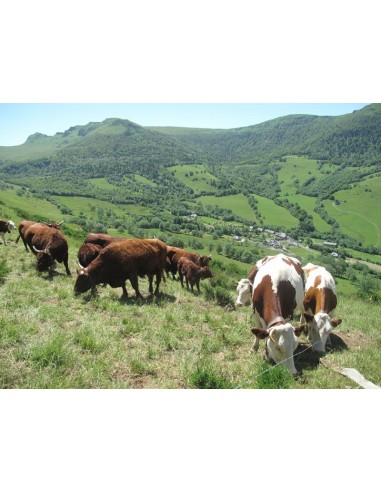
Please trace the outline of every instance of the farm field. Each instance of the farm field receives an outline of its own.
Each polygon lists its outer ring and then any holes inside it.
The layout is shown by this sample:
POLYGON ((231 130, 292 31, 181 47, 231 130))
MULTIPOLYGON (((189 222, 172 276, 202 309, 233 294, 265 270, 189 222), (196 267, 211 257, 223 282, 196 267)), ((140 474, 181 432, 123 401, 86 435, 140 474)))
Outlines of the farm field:
MULTIPOLYGON (((76 267, 75 250, 70 242, 70 267, 73 273, 72 278, 62 274, 62 266, 58 264, 57 275, 38 274, 34 267, 35 257, 13 242, 6 247, 0 246, 1 258, 10 269, 0 287, 0 387, 5 388, 231 388, 253 389, 267 387, 302 388, 356 388, 356 383, 323 366, 307 351, 308 343, 303 334, 300 339, 299 354, 295 354, 296 366, 304 372, 300 377, 294 378, 276 368, 268 372, 271 367, 263 358, 263 343, 257 355, 250 352, 252 341, 250 330, 252 323, 251 308, 227 310, 208 298, 207 280, 201 284, 201 295, 195 295, 180 286, 180 282, 169 279, 161 287, 161 295, 156 299, 149 299, 146 280, 140 280, 144 301, 136 301, 128 284, 130 297, 125 301, 120 300, 121 289, 98 288, 98 295, 83 294, 74 297, 73 288, 76 267)), ((342 295, 336 311, 344 320, 333 336, 333 346, 324 358, 327 364, 357 368, 368 380, 381 385, 380 365, 381 361, 381 335, 376 325, 371 321, 380 317, 380 306, 342 295)), ((238 275, 229 273, 230 295, 235 297, 235 285, 238 275)))
POLYGON ((340 191, 335 193, 335 199, 340 201, 338 205, 331 201, 325 201, 324 204, 328 214, 337 220, 345 232, 358 238, 366 244, 381 245, 381 176, 369 178, 354 185, 351 189, 340 191))
POLYGON ((300 194, 295 195, 290 195, 286 197, 291 203, 296 203, 309 214, 313 217, 313 223, 317 231, 326 232, 331 232, 331 226, 321 218, 319 214, 318 214, 313 210, 316 205, 316 198, 307 196, 300 194))
POLYGON ((282 227, 290 228, 298 224, 298 220, 294 217, 284 208, 276 204, 271 200, 267 198, 257 195, 253 195, 256 199, 258 203, 257 206, 260 213, 262 219, 265 224, 269 226, 282 227))
POLYGON ((203 205, 215 205, 225 209, 229 209, 235 214, 243 219, 250 220, 254 223, 256 223, 255 213, 251 208, 248 202, 246 197, 242 194, 235 195, 231 195, 222 197, 210 196, 203 196, 196 199, 203 205))
POLYGON ((209 192, 213 193, 219 190, 211 184, 212 181, 217 182, 220 180, 208 172, 205 166, 199 165, 190 165, 184 166, 178 165, 170 168, 169 171, 173 176, 183 184, 188 187, 192 189, 196 193, 205 192, 209 192))

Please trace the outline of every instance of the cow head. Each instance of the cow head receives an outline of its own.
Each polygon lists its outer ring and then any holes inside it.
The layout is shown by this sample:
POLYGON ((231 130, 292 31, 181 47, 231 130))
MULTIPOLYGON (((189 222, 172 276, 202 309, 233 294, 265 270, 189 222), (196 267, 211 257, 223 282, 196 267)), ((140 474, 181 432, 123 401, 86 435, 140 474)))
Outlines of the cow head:
POLYGON ((41 272, 46 271, 50 269, 54 269, 55 265, 55 263, 54 259, 51 254, 48 245, 45 249, 41 250, 37 249, 35 246, 31 246, 36 253, 37 259, 37 270, 41 272))
POLYGON ((11 220, 7 222, 8 230, 8 231, 10 234, 11 230, 15 229, 15 225, 13 221, 12 222, 11 220))
POLYGON ((74 291, 76 295, 83 293, 89 290, 94 288, 95 285, 90 276, 86 268, 80 265, 80 268, 76 270, 78 275, 74 286, 74 291))
POLYGON ((237 284, 237 289, 238 295, 235 303, 237 307, 240 307, 249 305, 251 301, 252 297, 252 290, 253 286, 249 279, 241 279, 237 284))
POLYGON ((200 269, 200 278, 203 279, 212 278, 213 276, 213 274, 211 270, 208 266, 205 266, 200 269))
POLYGON ((337 327, 343 320, 339 318, 330 318, 329 314, 323 312, 319 312, 313 316, 304 313, 304 316, 307 323, 308 331, 308 338, 312 345, 312 350, 320 354, 324 354, 325 352, 326 343, 330 334, 332 331, 333 327, 337 327))
POLYGON ((298 345, 297 336, 299 336, 303 330, 304 324, 293 327, 290 322, 274 327, 268 330, 260 328, 254 328, 250 331, 257 337, 261 339, 266 339, 266 358, 271 362, 284 366, 291 374, 296 375, 297 373, 294 363, 293 354, 298 345))
POLYGON ((203 266, 208 266, 210 259, 211 261, 212 256, 200 256, 199 261, 198 259, 199 266, 205 267, 203 266))

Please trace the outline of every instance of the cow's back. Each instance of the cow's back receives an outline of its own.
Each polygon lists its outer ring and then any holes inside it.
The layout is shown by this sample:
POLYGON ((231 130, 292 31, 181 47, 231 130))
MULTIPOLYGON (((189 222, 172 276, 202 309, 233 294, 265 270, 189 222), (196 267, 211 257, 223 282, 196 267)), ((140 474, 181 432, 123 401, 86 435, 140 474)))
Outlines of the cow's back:
POLYGON ((296 307, 302 309, 304 297, 304 276, 299 261, 293 258, 281 254, 275 256, 269 257, 260 265, 254 279, 253 288, 253 307, 263 314, 270 305, 273 309, 278 302, 284 318, 289 318, 296 307))

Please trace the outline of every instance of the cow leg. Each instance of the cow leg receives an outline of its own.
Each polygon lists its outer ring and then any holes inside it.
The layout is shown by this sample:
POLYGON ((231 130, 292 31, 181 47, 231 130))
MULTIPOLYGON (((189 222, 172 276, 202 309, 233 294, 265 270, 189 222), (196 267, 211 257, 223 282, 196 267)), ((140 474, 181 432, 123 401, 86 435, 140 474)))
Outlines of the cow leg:
POLYGON ((124 282, 121 287, 122 287, 123 292, 122 297, 123 298, 128 298, 128 293, 126 287, 125 282, 124 282))
POLYGON ((152 297, 153 294, 153 275, 148 275, 149 285, 149 292, 152 297))
POLYGON ((161 282, 161 275, 160 271, 157 275, 156 273, 156 284, 155 293, 154 293, 156 297, 159 293, 159 286, 161 282))
POLYGON ((71 273, 68 266, 68 259, 65 259, 63 262, 66 270, 66 274, 69 276, 71 276, 71 273))
POLYGON ((183 278, 184 278, 181 272, 179 272, 179 276, 182 288, 183 286, 184 288, 183 278))
POLYGON ((196 286, 199 294, 200 292, 200 279, 197 279, 196 282, 196 286))
POLYGON ((138 281, 138 277, 139 276, 135 275, 131 277, 130 278, 130 282, 132 286, 135 291, 137 299, 138 298, 143 298, 139 290, 138 281))

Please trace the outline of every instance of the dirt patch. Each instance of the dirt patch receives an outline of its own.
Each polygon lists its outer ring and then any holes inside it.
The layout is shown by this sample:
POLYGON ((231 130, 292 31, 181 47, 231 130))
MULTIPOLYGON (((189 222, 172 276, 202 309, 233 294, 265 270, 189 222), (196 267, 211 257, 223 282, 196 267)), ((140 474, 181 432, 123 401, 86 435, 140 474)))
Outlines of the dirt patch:
POLYGON ((335 348, 335 344, 340 340, 345 343, 347 350, 359 349, 367 346, 371 343, 371 339, 360 332, 355 331, 353 332, 347 332, 336 330, 331 335, 331 341, 333 349, 335 348))

